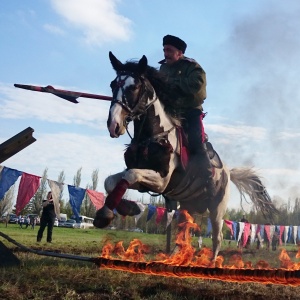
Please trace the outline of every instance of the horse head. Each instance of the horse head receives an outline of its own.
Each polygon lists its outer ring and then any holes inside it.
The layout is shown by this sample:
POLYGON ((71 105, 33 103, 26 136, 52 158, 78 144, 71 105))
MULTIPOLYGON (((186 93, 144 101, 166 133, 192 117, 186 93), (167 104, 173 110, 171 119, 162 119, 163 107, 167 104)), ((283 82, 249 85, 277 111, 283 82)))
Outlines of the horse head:
POLYGON ((107 122, 107 126, 111 137, 116 138, 125 133, 126 127, 130 121, 143 115, 147 109, 147 107, 155 95, 154 89, 145 76, 148 65, 147 59, 145 55, 137 62, 128 62, 124 64, 119 61, 110 51, 109 56, 112 65, 118 76, 111 82, 111 86, 113 97, 110 108, 107 122))

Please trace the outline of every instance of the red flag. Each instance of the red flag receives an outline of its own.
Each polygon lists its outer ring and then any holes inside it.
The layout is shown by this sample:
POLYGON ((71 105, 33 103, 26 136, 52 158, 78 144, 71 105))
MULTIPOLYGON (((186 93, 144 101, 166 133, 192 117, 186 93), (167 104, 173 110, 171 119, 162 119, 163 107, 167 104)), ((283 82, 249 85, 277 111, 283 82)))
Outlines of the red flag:
POLYGON ((264 229, 265 227, 265 231, 266 235, 268 241, 271 242, 270 233, 270 225, 265 225, 264 229))
POLYGON ((28 204, 31 199, 35 194, 40 185, 40 179, 41 177, 29 174, 23 172, 19 186, 18 194, 16 204, 16 214, 19 215, 23 208, 28 204))
POLYGON ((285 229, 285 227, 281 225, 280 228, 279 241, 279 245, 282 245, 282 236, 285 229))
POLYGON ((225 223, 230 230, 232 237, 234 234, 232 226, 233 221, 228 220, 224 220, 225 222, 225 223))
POLYGON ((251 224, 249 223, 245 223, 244 229, 243 242, 243 247, 246 246, 250 232, 250 228, 251 224))
POLYGON ((104 204, 104 195, 103 193, 92 190, 86 189, 87 193, 90 199, 96 208, 98 210, 102 208, 104 204))
POLYGON ((156 224, 159 224, 161 221, 164 214, 166 210, 166 208, 161 207, 157 207, 156 210, 157 215, 156 220, 156 224))

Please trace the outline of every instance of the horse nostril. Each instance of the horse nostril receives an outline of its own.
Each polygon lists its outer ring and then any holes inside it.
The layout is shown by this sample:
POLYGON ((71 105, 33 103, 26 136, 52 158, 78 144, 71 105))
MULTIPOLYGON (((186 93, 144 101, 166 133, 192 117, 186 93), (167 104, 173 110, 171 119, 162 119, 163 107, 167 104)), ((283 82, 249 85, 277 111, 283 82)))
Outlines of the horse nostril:
POLYGON ((120 129, 120 126, 118 124, 115 129, 115 133, 118 134, 120 129))

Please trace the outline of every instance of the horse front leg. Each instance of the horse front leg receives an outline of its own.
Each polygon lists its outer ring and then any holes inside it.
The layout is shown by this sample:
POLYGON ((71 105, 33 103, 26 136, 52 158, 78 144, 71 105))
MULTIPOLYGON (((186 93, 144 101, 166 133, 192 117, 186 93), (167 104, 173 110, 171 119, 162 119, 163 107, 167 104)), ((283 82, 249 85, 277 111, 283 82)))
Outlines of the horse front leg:
POLYGON ((160 193, 164 191, 169 182, 170 178, 169 175, 163 178, 161 176, 159 173, 152 170, 142 169, 129 169, 129 170, 118 173, 109 177, 105 181, 105 190, 109 193, 106 199, 104 206, 96 212, 96 216, 93 223, 95 227, 102 228, 108 226, 114 217, 113 210, 116 208, 119 213, 123 215, 133 215, 138 214, 139 209, 138 205, 134 202, 122 199, 123 196, 128 188, 133 189, 138 189, 141 185, 145 187, 154 192, 160 193))
POLYGON ((126 171, 122 171, 124 172, 120 172, 113 175, 108 176, 105 180, 104 183, 104 187, 107 193, 110 194, 115 188, 118 183, 119 182, 120 182, 124 175, 126 171))

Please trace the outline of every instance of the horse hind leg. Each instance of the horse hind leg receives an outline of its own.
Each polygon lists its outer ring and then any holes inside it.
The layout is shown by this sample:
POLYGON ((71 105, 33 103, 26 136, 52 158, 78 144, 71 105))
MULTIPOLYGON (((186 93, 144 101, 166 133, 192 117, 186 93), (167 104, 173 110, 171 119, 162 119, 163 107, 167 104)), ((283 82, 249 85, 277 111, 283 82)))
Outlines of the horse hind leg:
POLYGON ((211 220, 212 230, 212 242, 213 258, 211 258, 215 261, 221 248, 221 246, 223 239, 222 229, 223 225, 223 221, 222 219, 219 219, 215 220, 211 220))

